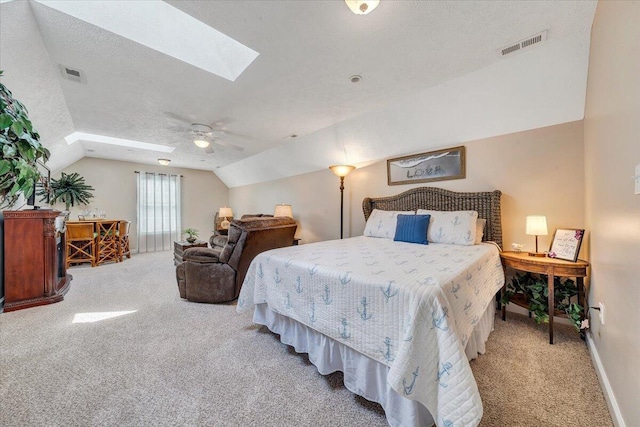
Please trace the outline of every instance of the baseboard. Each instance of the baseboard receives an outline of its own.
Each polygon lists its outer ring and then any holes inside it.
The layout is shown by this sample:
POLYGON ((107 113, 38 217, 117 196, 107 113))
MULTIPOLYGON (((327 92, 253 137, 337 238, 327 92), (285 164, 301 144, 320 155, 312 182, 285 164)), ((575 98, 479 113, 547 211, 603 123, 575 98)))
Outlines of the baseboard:
POLYGON ((587 344, 595 370, 605 397, 613 423, 615 427, 626 427, 625 423, 614 395, 610 384, 595 345, 590 330, 586 335, 587 344))

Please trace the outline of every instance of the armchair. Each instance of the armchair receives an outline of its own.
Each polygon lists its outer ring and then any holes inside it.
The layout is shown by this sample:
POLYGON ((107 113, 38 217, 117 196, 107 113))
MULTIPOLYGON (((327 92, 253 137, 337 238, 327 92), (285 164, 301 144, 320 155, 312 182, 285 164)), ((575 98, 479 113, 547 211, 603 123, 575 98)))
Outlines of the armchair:
POLYGON ((196 247, 187 249, 183 254, 183 262, 176 267, 176 275, 180 296, 190 301, 197 302, 214 303, 231 301, 238 297, 241 287, 250 264, 257 254, 268 250, 292 245, 294 236, 297 226, 293 218, 283 217, 278 218, 268 217, 254 217, 232 221, 230 226, 227 241, 223 248, 202 248, 196 247))
MULTIPOLYGON (((217 212, 214 217, 214 221, 216 225, 216 230, 214 230, 214 234, 210 236, 209 244, 212 249, 217 249, 221 250, 227 242, 228 238, 228 231, 224 229, 224 234, 220 232, 220 230, 218 226, 220 221, 217 212)), ((240 218, 243 219, 261 217, 273 217, 273 215, 267 214, 245 214, 240 218)))

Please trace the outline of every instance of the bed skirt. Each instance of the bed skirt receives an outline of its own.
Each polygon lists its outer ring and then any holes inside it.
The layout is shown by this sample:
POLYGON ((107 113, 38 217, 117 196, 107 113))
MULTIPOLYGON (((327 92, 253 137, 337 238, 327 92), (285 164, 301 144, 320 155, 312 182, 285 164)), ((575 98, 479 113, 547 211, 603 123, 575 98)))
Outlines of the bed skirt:
MULTIPOLYGON (((338 371, 344 372, 344 386, 352 392, 374 402, 378 403, 383 407, 389 425, 393 427, 410 426, 420 427, 434 425, 434 419, 425 406, 418 402, 401 396, 387 384, 387 375, 390 368, 383 364, 363 355, 355 350, 296 321, 273 311, 265 304, 257 304, 254 311, 253 321, 266 327, 273 332, 280 335, 281 342, 291 346, 299 353, 307 353, 320 374, 325 375, 338 371)), ((465 350, 468 359, 470 360, 485 352, 485 343, 494 326, 495 310, 494 304, 490 304, 476 326, 465 350)))

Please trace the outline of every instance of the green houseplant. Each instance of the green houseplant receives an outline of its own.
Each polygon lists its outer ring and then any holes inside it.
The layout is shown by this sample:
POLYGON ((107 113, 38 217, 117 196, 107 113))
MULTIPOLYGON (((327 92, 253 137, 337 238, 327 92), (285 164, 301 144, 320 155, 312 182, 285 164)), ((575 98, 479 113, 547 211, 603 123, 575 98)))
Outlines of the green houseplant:
POLYGON ((50 203, 54 204, 62 201, 65 205, 65 210, 69 211, 71 206, 82 205, 87 205, 94 196, 91 192, 95 189, 86 183, 83 177, 76 173, 67 174, 63 172, 58 180, 52 178, 49 189, 43 188, 38 191, 38 196, 43 196, 41 201, 45 201, 48 192, 50 196, 50 203))
MULTIPOLYGON (((44 163, 49 159, 50 153, 39 141, 40 137, 30 121, 26 107, 19 101, 13 98, 11 91, 0 82, 0 209, 10 208, 14 205, 21 194, 27 199, 34 191, 34 183, 41 181, 41 174, 36 166, 38 161, 44 163)), ((3 73, 0 69, 0 77, 3 73)))
POLYGON ((190 243, 194 243, 199 235, 199 231, 197 229, 191 228, 185 228, 187 229, 183 230, 183 234, 187 235, 187 236, 186 240, 190 243))
MULTIPOLYGON (((548 298, 549 292, 547 284, 548 277, 545 275, 540 275, 529 273, 522 274, 517 271, 507 286, 506 295, 500 300, 504 304, 508 304, 510 299, 515 294, 522 294, 529 305, 529 309, 535 316, 535 321, 539 324, 543 322, 547 324, 549 320, 548 311, 548 298)), ((581 315, 584 307, 576 303, 571 302, 571 298, 577 295, 578 289, 574 280, 554 277, 554 296, 555 308, 565 313, 575 327, 579 332, 581 328, 581 315)))

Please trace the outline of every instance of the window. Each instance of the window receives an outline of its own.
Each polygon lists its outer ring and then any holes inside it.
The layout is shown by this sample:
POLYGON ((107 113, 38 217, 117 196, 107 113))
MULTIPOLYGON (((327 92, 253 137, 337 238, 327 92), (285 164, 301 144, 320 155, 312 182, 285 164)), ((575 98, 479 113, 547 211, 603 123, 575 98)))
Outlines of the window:
POLYGON ((172 242, 180 240, 181 234, 181 177, 177 175, 172 175, 143 172, 138 172, 137 177, 137 207, 138 231, 138 252, 147 252, 167 250, 172 250, 172 242))

